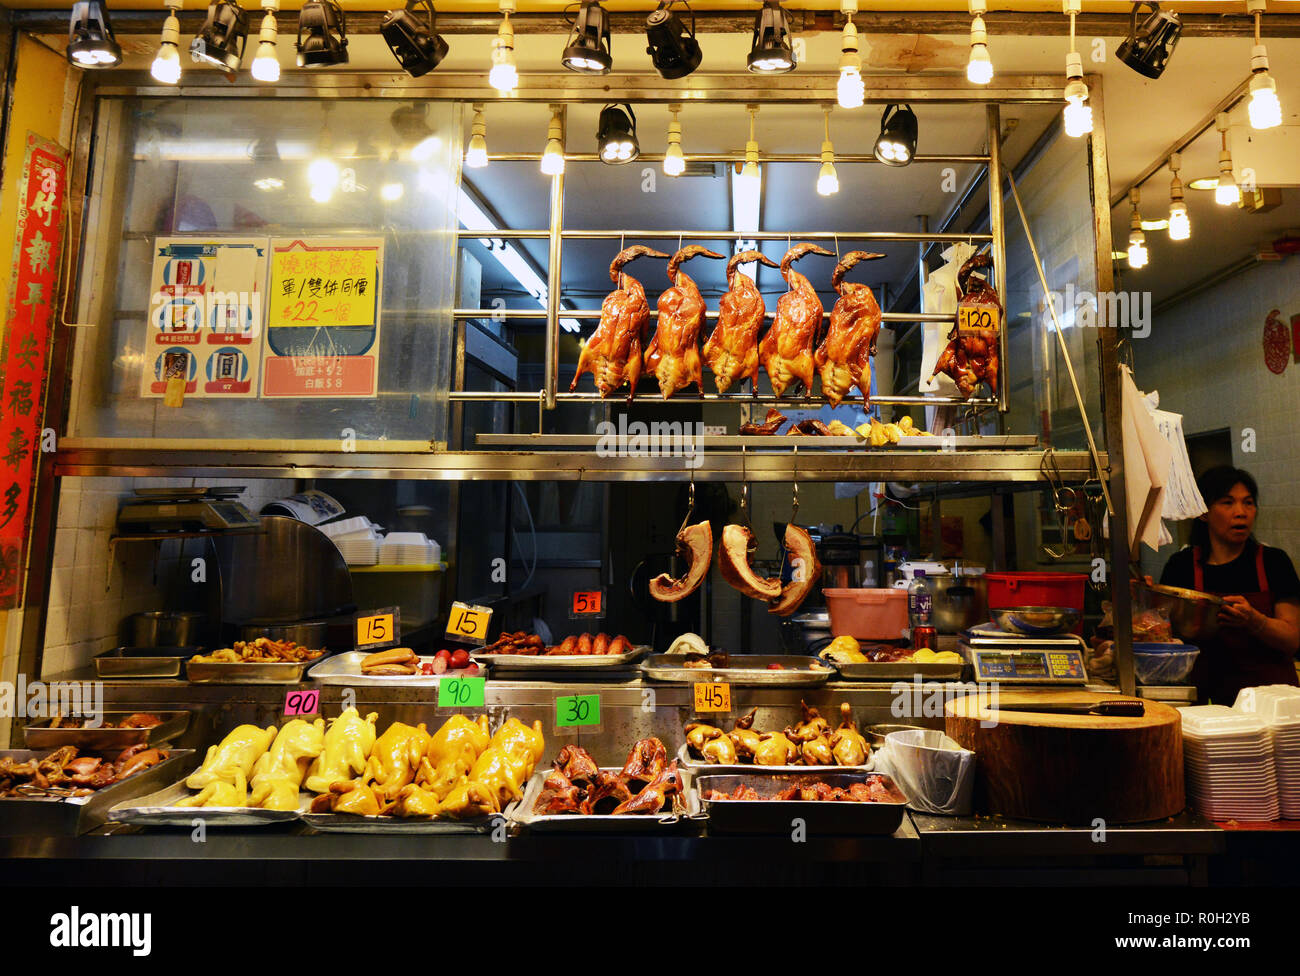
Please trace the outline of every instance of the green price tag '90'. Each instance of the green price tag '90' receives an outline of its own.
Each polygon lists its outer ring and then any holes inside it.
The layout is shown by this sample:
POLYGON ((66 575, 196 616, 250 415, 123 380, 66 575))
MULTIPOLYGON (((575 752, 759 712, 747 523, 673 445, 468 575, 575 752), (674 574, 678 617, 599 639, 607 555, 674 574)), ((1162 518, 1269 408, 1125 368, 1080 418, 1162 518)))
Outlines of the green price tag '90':
POLYGON ((485 696, 485 677, 461 677, 449 678, 444 675, 438 682, 438 707, 467 708, 483 707, 485 696))
POLYGON ((564 696, 556 698, 556 727, 596 726, 600 724, 600 697, 597 693, 592 695, 564 696))

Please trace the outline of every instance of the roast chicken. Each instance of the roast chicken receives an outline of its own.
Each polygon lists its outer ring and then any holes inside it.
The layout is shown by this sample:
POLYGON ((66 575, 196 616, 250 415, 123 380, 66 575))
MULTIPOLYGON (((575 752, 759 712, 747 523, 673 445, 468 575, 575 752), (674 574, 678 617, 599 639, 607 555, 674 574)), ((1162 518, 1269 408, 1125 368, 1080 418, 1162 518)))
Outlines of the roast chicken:
POLYGON ((738 760, 736 749, 731 739, 722 729, 703 723, 690 723, 685 728, 687 745, 692 754, 711 764, 728 765, 736 764, 738 760))
POLYGON ((662 397, 666 400, 692 382, 702 395, 702 363, 699 347, 699 334, 705 315, 705 303, 694 281, 679 268, 683 262, 697 256, 721 259, 722 255, 700 245, 689 245, 675 252, 668 263, 668 277, 672 286, 661 294, 657 302, 658 318, 656 331, 645 354, 645 369, 657 377, 662 397))
POLYGON ((649 308, 641 282, 622 271, 625 265, 638 257, 647 256, 667 259, 668 255, 648 247, 638 245, 622 250, 611 263, 609 275, 618 288, 604 298, 599 326, 582 348, 570 390, 574 391, 583 372, 591 372, 602 397, 607 397, 627 382, 629 386, 628 403, 632 402, 642 370, 642 343, 650 322, 649 308))
POLYGON ((250 805, 275 810, 296 810, 298 806, 298 794, 311 762, 321 754, 324 745, 325 719, 318 718, 312 724, 302 719, 293 719, 285 723, 276 736, 272 746, 255 763, 249 783, 251 788, 250 805))
POLYGON ((747 762, 753 762, 756 751, 761 744, 761 735, 752 728, 756 716, 757 708, 750 710, 747 714, 736 721, 729 736, 733 743, 738 757, 747 762))
POLYGON ((703 347, 704 360, 713 372, 717 391, 724 394, 733 383, 748 378, 751 382, 751 392, 757 394, 758 354, 758 336, 766 315, 766 304, 753 279, 737 270, 738 265, 758 261, 774 268, 779 266, 758 250, 746 250, 735 254, 728 262, 726 270, 728 289, 720 299, 718 322, 703 347))
POLYGON ((832 275, 832 284, 839 297, 831 312, 829 330, 815 352, 815 362, 822 381, 823 393, 832 406, 838 406, 854 386, 858 388, 866 405, 870 408, 871 358, 875 354, 882 318, 881 310, 870 288, 864 284, 844 281, 844 275, 861 261, 883 258, 883 254, 854 251, 847 254, 837 265, 832 275))
POLYGON ((363 720, 355 707, 350 707, 333 719, 324 735, 322 750, 309 769, 304 785, 313 793, 326 794, 333 783, 350 780, 365 770, 368 758, 376 740, 376 727, 377 713, 369 713, 363 720))
POLYGON ((518 718, 512 717, 506 720, 490 740, 490 748, 506 748, 516 745, 524 747, 531 755, 533 765, 541 760, 545 747, 541 719, 535 720, 531 727, 524 725, 518 718))
POLYGON ((264 729, 251 725, 240 725, 229 734, 217 745, 208 748, 203 764, 186 778, 186 786, 191 789, 201 790, 214 783, 221 782, 234 785, 238 774, 241 791, 256 762, 269 747, 275 737, 276 731, 274 725, 264 729))
POLYGON ((659 575, 649 582, 649 592, 654 599, 663 602, 678 602, 693 593, 701 584, 707 574, 712 557, 713 539, 711 524, 707 520, 700 523, 683 528, 676 537, 677 554, 688 564, 687 572, 682 578, 676 579, 665 573, 659 575))
POLYGON ((997 291, 981 276, 972 276, 974 271, 992 266, 992 258, 987 254, 978 254, 969 259, 960 269, 957 276, 959 306, 985 307, 991 312, 988 327, 969 327, 964 332, 958 322, 949 334, 949 342, 940 355, 930 378, 942 373, 948 375, 956 384, 963 398, 969 399, 982 381, 986 381, 995 396, 998 391, 999 357, 999 324, 1003 310, 997 291))
POLYGON ((831 736, 832 755, 836 764, 843 766, 861 765, 865 763, 870 752, 869 745, 860 733, 852 719, 851 708, 848 702, 843 702, 840 707, 842 720, 840 725, 831 736))
POLYGON ((757 575, 749 563, 750 557, 757 548, 757 542, 750 530, 744 526, 733 524, 724 527, 721 544, 718 553, 718 567, 725 581, 740 592, 752 598, 767 601, 778 599, 781 595, 781 584, 779 578, 765 578, 757 575))
POLYGON ((792 523, 787 523, 784 540, 787 556, 793 568, 791 581, 783 586, 779 596, 770 601, 769 612, 781 616, 788 616, 797 610, 820 580, 821 565, 816 556, 816 549, 811 537, 806 530, 792 523))
POLYGON ((396 721, 376 740, 362 778, 365 783, 373 786, 377 794, 386 801, 394 801, 405 786, 414 781, 416 773, 430 745, 431 738, 423 722, 415 727, 396 721))
POLYGON ((671 801, 671 797, 683 794, 683 782, 675 760, 658 772, 652 780, 645 784, 637 794, 621 803, 612 811, 612 815, 633 814, 659 814, 671 801))
POLYGON ((789 290, 778 300, 774 321, 760 344, 759 355, 776 395, 782 396, 796 379, 803 384, 805 396, 811 396, 814 376, 813 347, 822 324, 824 310, 816 291, 805 277, 793 269, 792 263, 810 252, 833 257, 831 252, 815 244, 801 243, 790 248, 781 261, 780 268, 789 290))
POLYGON ((760 740, 754 752, 753 764, 761 766, 778 766, 794 764, 799 754, 799 749, 784 733, 778 732, 760 734, 760 740))
POLYGON ((179 807, 219 807, 240 808, 249 806, 246 780, 242 768, 234 766, 231 783, 221 779, 215 779, 209 782, 194 795, 177 800, 175 805, 179 807))

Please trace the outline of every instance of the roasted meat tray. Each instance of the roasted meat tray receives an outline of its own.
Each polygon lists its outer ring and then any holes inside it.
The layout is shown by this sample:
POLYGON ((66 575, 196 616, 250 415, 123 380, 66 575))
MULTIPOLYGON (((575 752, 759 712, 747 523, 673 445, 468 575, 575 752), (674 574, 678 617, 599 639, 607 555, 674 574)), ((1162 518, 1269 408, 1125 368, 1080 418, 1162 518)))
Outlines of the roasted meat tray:
POLYGON ((836 674, 835 667, 809 656, 732 654, 723 656, 711 655, 713 662, 708 666, 687 666, 688 656, 679 654, 654 654, 640 664, 643 675, 654 680, 675 683, 722 681, 741 687, 803 687, 820 686, 836 674))
POLYGON ((118 728, 114 726, 138 713, 122 712, 106 712, 102 714, 102 725, 97 728, 51 727, 52 720, 48 719, 23 728, 26 747, 35 750, 51 750, 70 745, 86 751, 113 753, 140 744, 156 745, 181 737, 188 727, 190 715, 189 711, 151 712, 161 722, 147 727, 118 728))
POLYGON ((796 819, 801 819, 808 835, 892 835, 902 823, 907 804, 906 798, 889 777, 867 772, 835 772, 818 770, 786 775, 750 774, 699 775, 694 779, 701 807, 708 817, 710 834, 764 834, 790 836, 796 819), (848 789, 853 783, 863 783, 878 775, 895 798, 888 801, 777 800, 772 797, 791 787, 823 783, 833 788, 848 789), (732 799, 738 788, 752 788, 760 799, 732 799), (726 798, 711 798, 715 792, 726 798))
MULTIPOLYGON (((657 833, 683 830, 698 826, 703 818, 696 793, 688 784, 680 797, 675 797, 672 810, 654 814, 580 814, 576 813, 544 814, 536 812, 534 808, 551 768, 539 769, 529 781, 522 800, 514 809, 511 815, 512 822, 535 832, 605 833, 657 833)), ((619 773, 620 767, 602 768, 600 772, 619 773)))

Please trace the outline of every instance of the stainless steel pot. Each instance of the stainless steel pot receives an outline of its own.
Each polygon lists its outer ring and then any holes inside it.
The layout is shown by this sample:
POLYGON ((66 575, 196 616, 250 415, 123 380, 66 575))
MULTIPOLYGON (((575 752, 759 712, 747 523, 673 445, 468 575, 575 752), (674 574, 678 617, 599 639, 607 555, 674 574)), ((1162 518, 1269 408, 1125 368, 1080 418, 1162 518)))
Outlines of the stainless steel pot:
MULTIPOLYGON (((943 574, 935 576, 935 582, 931 588, 934 626, 939 633, 956 634, 989 621, 987 594, 987 583, 983 576, 954 576, 943 574)), ((927 584, 931 578, 927 575, 927 584)))
POLYGON ((291 641, 310 649, 319 649, 325 647, 328 624, 324 621, 312 621, 293 624, 263 625, 245 625, 240 628, 240 640, 251 641, 263 636, 277 641, 291 641))
POLYGON ((138 647, 173 647, 202 644, 202 632, 207 620, 207 615, 197 611, 150 611, 131 615, 132 645, 138 647))

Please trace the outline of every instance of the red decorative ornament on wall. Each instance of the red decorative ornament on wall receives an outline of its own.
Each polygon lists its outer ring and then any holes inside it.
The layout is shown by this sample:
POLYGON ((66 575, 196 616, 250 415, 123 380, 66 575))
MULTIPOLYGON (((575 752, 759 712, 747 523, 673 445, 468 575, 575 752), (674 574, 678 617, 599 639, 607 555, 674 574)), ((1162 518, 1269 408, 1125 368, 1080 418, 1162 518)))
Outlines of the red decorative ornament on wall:
POLYGON ((1284 373, 1290 357, 1291 338, 1285 325, 1279 317, 1280 309, 1274 309, 1269 314, 1264 325, 1263 342, 1265 363, 1270 371, 1276 374, 1284 373))

